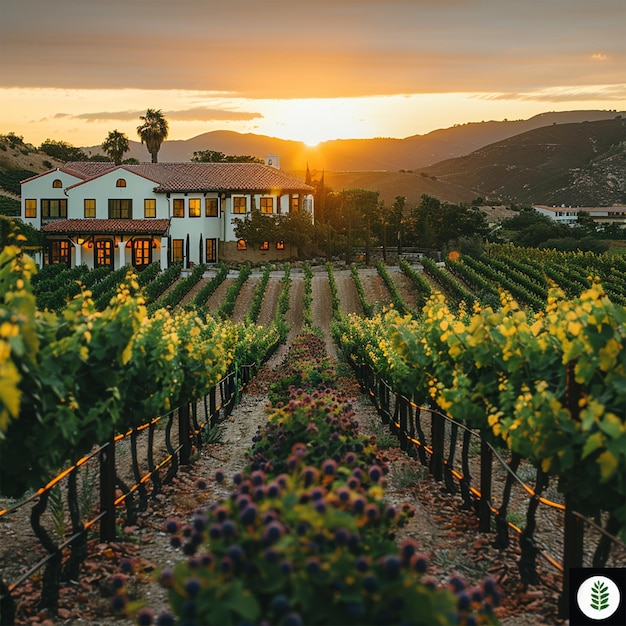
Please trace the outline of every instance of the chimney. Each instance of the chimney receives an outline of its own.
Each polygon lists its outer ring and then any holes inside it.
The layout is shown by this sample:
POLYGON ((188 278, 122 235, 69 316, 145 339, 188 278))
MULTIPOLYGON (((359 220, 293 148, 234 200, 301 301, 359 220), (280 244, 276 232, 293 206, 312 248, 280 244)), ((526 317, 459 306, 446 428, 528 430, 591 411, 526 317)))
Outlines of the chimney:
POLYGON ((274 154, 270 154, 265 156, 265 165, 272 167, 276 169, 280 169, 280 157, 274 154))

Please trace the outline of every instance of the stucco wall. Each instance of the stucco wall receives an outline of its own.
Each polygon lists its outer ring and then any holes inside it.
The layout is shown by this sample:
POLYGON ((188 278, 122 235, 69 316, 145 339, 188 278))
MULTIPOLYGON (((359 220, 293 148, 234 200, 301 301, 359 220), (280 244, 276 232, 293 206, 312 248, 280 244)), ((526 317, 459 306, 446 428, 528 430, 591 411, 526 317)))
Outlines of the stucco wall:
POLYGON ((254 263, 269 261, 280 261, 289 260, 296 257, 297 251, 294 246, 286 245, 284 250, 277 250, 275 242, 270 244, 269 250, 261 250, 248 246, 246 250, 237 250, 237 242, 219 242, 219 260, 223 261, 240 262, 248 261, 254 263))

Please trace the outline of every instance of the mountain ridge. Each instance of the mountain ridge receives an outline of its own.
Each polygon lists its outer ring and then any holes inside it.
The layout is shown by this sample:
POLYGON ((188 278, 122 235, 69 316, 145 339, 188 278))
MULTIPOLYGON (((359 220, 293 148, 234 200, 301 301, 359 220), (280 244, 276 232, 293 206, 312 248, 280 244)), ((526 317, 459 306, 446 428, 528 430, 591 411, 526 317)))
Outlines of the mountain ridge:
MULTIPOLYGON (((262 158, 268 154, 278 154, 281 161, 281 168, 287 171, 304 171, 308 165, 320 171, 370 171, 381 170, 394 171, 427 167, 446 159, 462 156, 487 145, 533 129, 554 124, 612 119, 620 115, 626 116, 626 112, 589 110, 543 113, 525 120, 472 122, 432 131, 426 134, 411 135, 403 139, 381 137, 369 139, 340 139, 323 142, 313 147, 300 142, 250 133, 243 134, 232 131, 212 131, 184 140, 172 140, 163 142, 159 154, 159 161, 190 161, 196 151, 213 150, 229 154, 243 154, 262 158)), ((151 157, 141 142, 130 140, 131 149, 126 157, 146 161, 151 157)), ((88 154, 104 154, 99 145, 82 148, 88 154)))
MULTIPOLYGON (((404 139, 378 138, 326 142, 314 149, 297 142, 229 131, 214 131, 183 141, 164 142, 159 153, 159 162, 178 161, 172 148, 196 151, 209 149, 225 153, 262 157, 268 154, 279 154, 282 169, 304 179, 308 169, 314 182, 324 176, 325 187, 337 191, 358 188, 378 192, 381 201, 390 207, 398 196, 405 197, 408 206, 419 204, 422 195, 427 194, 450 203, 473 203, 482 197, 489 205, 512 204, 527 206, 533 204, 562 204, 574 206, 604 206, 626 203, 626 123, 622 114, 612 111, 576 111, 563 113, 547 113, 514 122, 481 122, 459 125, 404 139), (323 148, 334 149, 331 157, 342 164, 334 170, 319 164, 323 148), (406 165, 432 160, 424 156, 429 144, 433 148, 429 154, 455 154, 427 165, 406 165), (354 168, 355 156, 370 165, 370 169, 354 168), (456 154, 475 144, 480 147, 456 154), (289 167, 294 161, 303 164, 297 168, 289 167), (509 135, 520 128, 528 128, 524 132, 509 135)), ((22 178, 62 164, 42 153, 20 150, 8 143, 0 145, 0 195, 18 200, 20 169, 22 178)), ((132 142, 131 156, 147 162, 149 156, 145 147, 138 142, 132 142)))
POLYGON ((335 190, 358 188, 379 192, 379 198, 390 206, 398 195, 405 197, 408 205, 420 204, 422 194, 427 194, 452 203, 472 203, 481 198, 488 204, 513 204, 525 206, 536 204, 576 206, 605 206, 626 204, 626 121, 622 118, 612 120, 552 125, 535 129, 483 147, 466 155, 445 160, 428 167, 396 172, 325 172, 325 185, 335 190))

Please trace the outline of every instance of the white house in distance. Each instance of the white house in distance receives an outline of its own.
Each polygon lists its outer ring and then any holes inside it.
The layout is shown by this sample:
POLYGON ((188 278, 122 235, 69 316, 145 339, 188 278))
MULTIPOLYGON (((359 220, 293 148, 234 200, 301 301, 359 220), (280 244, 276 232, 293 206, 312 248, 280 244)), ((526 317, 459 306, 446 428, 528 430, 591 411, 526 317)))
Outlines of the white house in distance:
POLYGON ((558 206, 535 205, 532 207, 540 213, 549 217, 557 222, 570 225, 577 223, 579 213, 586 213, 595 222, 599 224, 604 224, 617 223, 621 228, 626 227, 626 206, 621 205, 617 205, 606 207, 574 207, 562 205, 558 206))
POLYGON ((173 262, 181 262, 185 265, 231 260, 278 259, 291 257, 291 250, 282 242, 264 242, 260 251, 247 249, 245 242, 237 240, 234 231, 234 218, 243 218, 255 208, 266 215, 306 211, 314 218, 313 188, 298 179, 278 170, 279 157, 273 155, 266 157, 266 163, 147 163, 117 166, 110 162, 72 162, 21 182, 21 218, 44 233, 46 244, 36 261, 41 264, 64 263, 71 267, 83 263, 92 268, 107 265, 117 268, 129 264, 139 269, 159 260, 163 269, 173 262))

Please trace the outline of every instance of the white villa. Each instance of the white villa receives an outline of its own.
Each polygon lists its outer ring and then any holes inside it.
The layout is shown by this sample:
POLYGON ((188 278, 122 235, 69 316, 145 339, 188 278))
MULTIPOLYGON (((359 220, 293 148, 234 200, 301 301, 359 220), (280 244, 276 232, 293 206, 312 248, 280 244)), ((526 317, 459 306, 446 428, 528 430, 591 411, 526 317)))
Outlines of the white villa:
POLYGON ((577 223, 579 213, 586 213, 595 222, 599 224, 604 224, 617 223, 622 227, 626 227, 626 206, 620 205, 616 205, 608 207, 568 207, 564 205, 558 206, 536 205, 532 207, 540 213, 549 217, 554 221, 570 225, 577 223))
POLYGON ((260 251, 248 249, 245 242, 236 238, 234 231, 234 218, 243 218, 255 208, 265 214, 278 214, 306 210, 314 218, 313 188, 298 179, 278 170, 279 157, 272 155, 265 158, 265 163, 147 163, 117 166, 110 162, 68 162, 64 166, 21 181, 21 218, 45 234, 45 247, 36 260, 39 264, 64 263, 71 267, 83 263, 92 268, 107 265, 117 268, 129 263, 139 270, 156 260, 164 270, 172 262, 182 262, 185 267, 198 263, 216 263, 218 259, 231 260, 279 259, 293 256, 289 246, 280 241, 262 243, 260 251))

